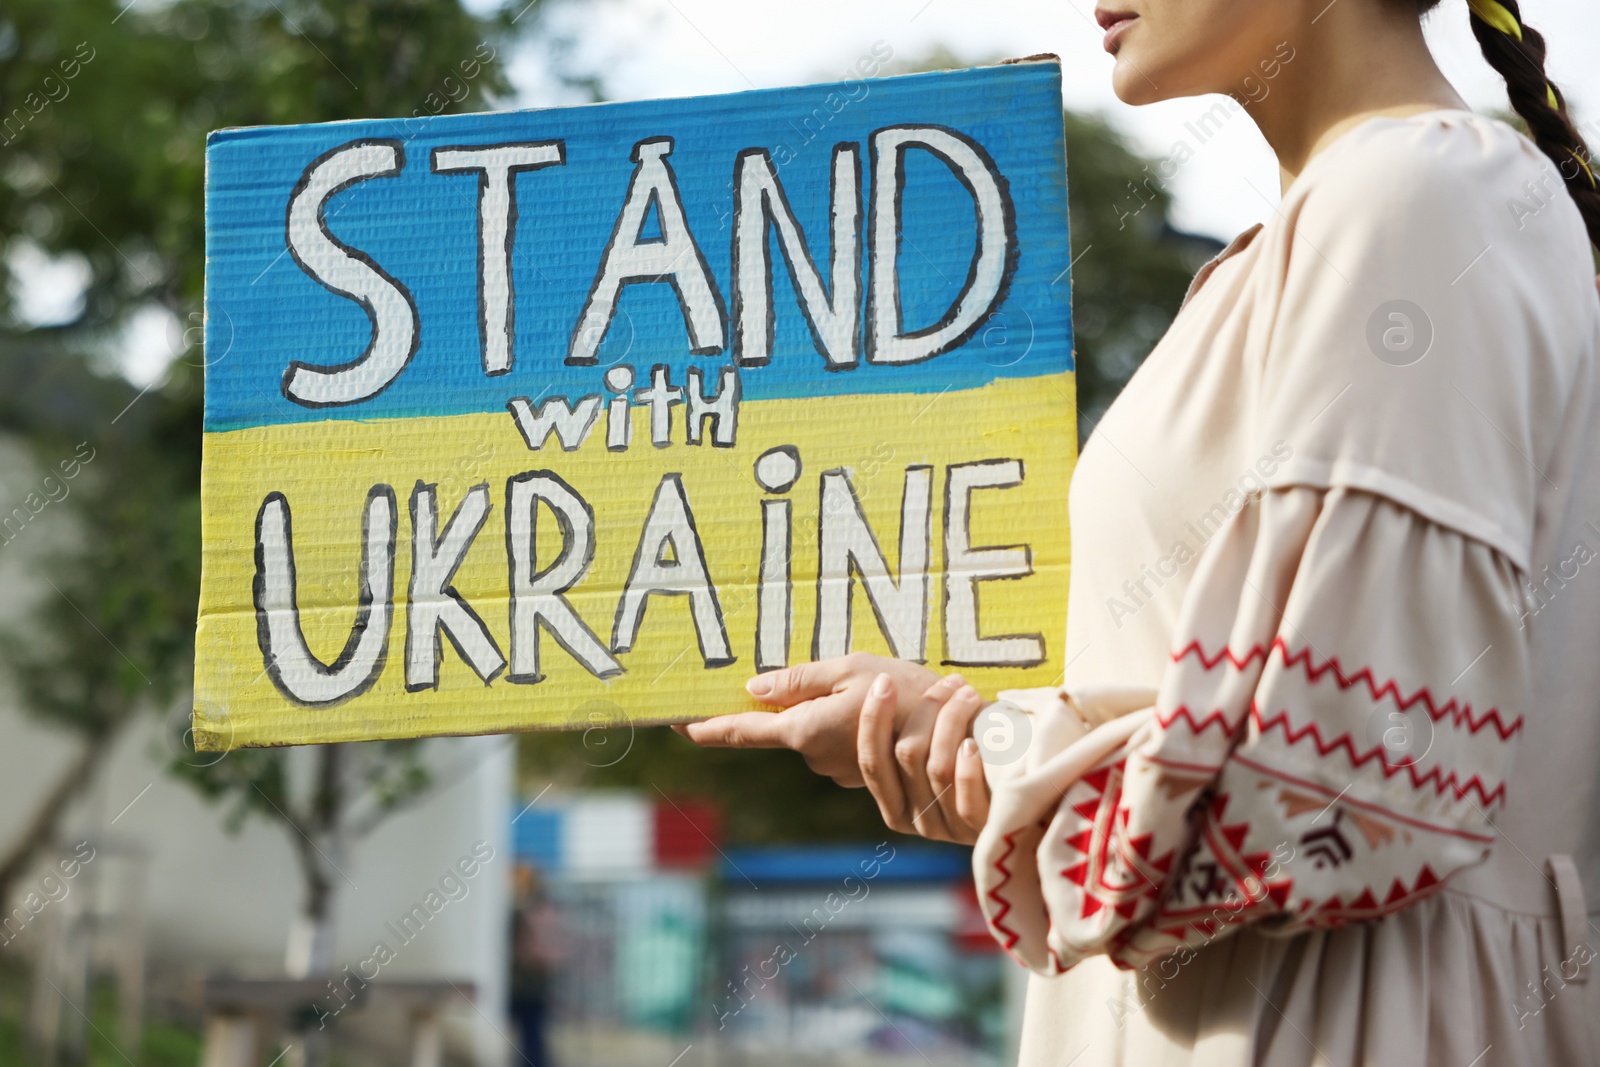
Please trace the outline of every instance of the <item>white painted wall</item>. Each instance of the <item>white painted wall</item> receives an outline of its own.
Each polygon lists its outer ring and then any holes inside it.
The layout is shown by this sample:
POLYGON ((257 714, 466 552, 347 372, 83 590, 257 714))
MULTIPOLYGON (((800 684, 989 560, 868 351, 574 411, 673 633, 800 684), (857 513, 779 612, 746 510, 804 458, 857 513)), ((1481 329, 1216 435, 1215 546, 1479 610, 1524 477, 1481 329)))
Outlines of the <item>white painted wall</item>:
MULTIPOLYGON (((390 817, 338 863, 348 877, 337 894, 337 965, 357 970, 381 937, 396 951, 396 958, 381 970, 381 978, 447 978, 477 987, 477 1007, 462 1002, 451 1012, 452 1035, 486 1067, 500 1067, 512 1053, 505 1040, 504 1009, 511 857, 507 828, 513 769, 512 748, 504 737, 438 741, 432 762, 453 779, 416 807, 390 817), (399 921, 477 842, 486 842, 495 857, 407 944, 385 926, 399 921)), ((284 829, 254 818, 235 835, 223 829, 223 813, 164 771, 171 754, 165 732, 153 717, 138 722, 122 740, 94 790, 71 814, 69 842, 85 837, 144 848, 150 857, 145 891, 150 953, 165 962, 201 968, 226 968, 235 974, 281 974, 287 933, 300 896, 300 875, 284 829)), ((12 708, 0 708, 0 843, 12 838, 73 751, 66 738, 25 719, 12 708)), ((26 950, 41 931, 30 926, 13 946, 26 950)))

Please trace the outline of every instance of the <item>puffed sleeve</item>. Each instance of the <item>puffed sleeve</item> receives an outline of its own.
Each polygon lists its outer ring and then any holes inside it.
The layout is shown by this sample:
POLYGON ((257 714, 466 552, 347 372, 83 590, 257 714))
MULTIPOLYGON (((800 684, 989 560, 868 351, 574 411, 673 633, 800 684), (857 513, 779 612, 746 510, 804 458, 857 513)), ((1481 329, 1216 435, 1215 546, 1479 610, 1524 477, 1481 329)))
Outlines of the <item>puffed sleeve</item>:
POLYGON ((991 814, 973 856, 980 898, 993 933, 1014 956, 1034 970, 1051 975, 1100 952, 1129 967, 1203 945, 1251 922, 1287 933, 1380 917, 1435 891, 1452 874, 1485 858, 1521 722, 1518 706, 1529 673, 1517 570, 1493 548, 1421 517, 1388 498, 1357 490, 1296 487, 1264 492, 1238 513, 1201 558, 1181 614, 1180 639, 1153 705, 1098 726, 995 786, 991 814))
MULTIPOLYGON (((1499 216, 1494 192, 1535 165, 1526 142, 1504 125, 1455 114, 1369 123, 1310 164, 1285 199, 1278 222, 1262 232, 1238 395, 1245 439, 1288 442, 1294 456, 1207 541, 1180 604, 1159 689, 1136 711, 1085 709, 1096 729, 1036 740, 1022 769, 996 782, 990 816, 973 857, 981 900, 995 937, 1028 966, 1048 975, 1099 952, 1128 967, 1198 948, 1248 923, 1288 933, 1380 917, 1416 901, 1488 854, 1531 682, 1522 585, 1530 567, 1540 486, 1564 474, 1542 468, 1551 453, 1592 293, 1581 235, 1533 242, 1499 216), (1418 330, 1389 347, 1391 323, 1418 330)), ((1093 702, 1098 694, 1067 692, 1067 701, 1093 702)))

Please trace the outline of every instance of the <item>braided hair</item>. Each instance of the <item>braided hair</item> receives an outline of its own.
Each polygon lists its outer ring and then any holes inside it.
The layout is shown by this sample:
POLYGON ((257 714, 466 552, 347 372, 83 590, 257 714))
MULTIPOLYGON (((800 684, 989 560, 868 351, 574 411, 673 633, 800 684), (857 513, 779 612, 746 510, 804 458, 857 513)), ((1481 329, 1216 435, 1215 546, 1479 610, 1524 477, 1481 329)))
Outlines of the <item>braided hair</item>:
MULTIPOLYGON (((1564 96, 1545 74, 1546 44, 1541 34, 1523 23, 1517 0, 1469 0, 1471 26, 1486 59, 1506 81, 1512 106, 1526 123, 1535 142, 1554 162, 1583 218, 1592 243, 1600 247, 1600 161, 1595 160, 1571 116, 1564 96)), ((1435 7, 1441 0, 1418 0, 1423 12, 1435 7)))

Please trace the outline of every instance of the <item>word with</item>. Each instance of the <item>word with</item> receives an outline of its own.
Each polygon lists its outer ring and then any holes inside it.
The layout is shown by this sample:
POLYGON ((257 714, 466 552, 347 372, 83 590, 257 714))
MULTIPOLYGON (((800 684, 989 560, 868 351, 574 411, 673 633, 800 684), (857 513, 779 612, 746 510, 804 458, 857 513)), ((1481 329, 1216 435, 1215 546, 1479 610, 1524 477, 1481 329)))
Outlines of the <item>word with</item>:
MULTIPOLYGON (((451 583, 491 511, 488 483, 471 488, 440 531, 437 486, 418 481, 410 498, 413 572, 406 606, 405 685, 407 692, 437 689, 444 637, 487 686, 509 668, 508 683, 537 684, 546 680, 540 639, 543 630, 597 679, 610 679, 626 673, 617 655, 632 650, 651 596, 687 597, 700 654, 708 670, 735 663, 720 593, 712 577, 682 474, 664 473, 643 522, 628 578, 618 598, 610 641, 603 644, 566 596, 587 574, 596 552, 595 510, 577 491, 552 470, 532 470, 509 477, 505 493, 505 543, 509 557, 510 660, 482 618, 451 583), (543 508, 555 518, 561 545, 553 560, 538 559, 537 516, 543 508)), ((301 627, 289 505, 283 493, 269 493, 257 514, 253 594, 265 671, 285 698, 305 706, 333 705, 370 690, 385 666, 394 613, 394 565, 399 512, 393 487, 380 483, 369 491, 363 515, 358 607, 351 635, 334 664, 325 664, 309 650, 301 627)), ((858 577, 894 657, 925 663, 931 602, 934 468, 921 464, 905 470, 897 579, 891 571, 877 537, 865 518, 848 469, 820 475, 819 558, 813 660, 845 655, 851 647, 852 601, 858 577)), ((979 583, 1033 574, 1030 546, 976 547, 970 541, 972 497, 976 490, 1015 488, 1025 481, 1022 460, 994 459, 947 466, 943 499, 945 583, 942 611, 947 666, 1035 666, 1046 658, 1043 635, 979 636, 979 583)), ((793 626, 791 501, 771 498, 762 502, 764 533, 759 567, 756 660, 758 671, 787 665, 793 626)), ((787 494, 800 478, 799 450, 783 445, 756 460, 756 481, 771 495, 787 494)))
POLYGON ((1185 122, 1184 127, 1194 138, 1193 145, 1185 137, 1175 141, 1169 154, 1156 162, 1154 174, 1149 163, 1142 165, 1146 176, 1141 183, 1129 178, 1127 184, 1130 195, 1123 196, 1122 206, 1136 200, 1136 206, 1119 208, 1119 230, 1125 229, 1129 220, 1141 214, 1145 208, 1157 202, 1186 163, 1227 124, 1245 110, 1244 100, 1257 105, 1271 92, 1269 82, 1280 74, 1283 66, 1293 61, 1297 53, 1286 40, 1277 45, 1273 56, 1256 64, 1263 80, 1258 80, 1254 74, 1246 77, 1241 91, 1228 94, 1193 121, 1185 122))
MULTIPOLYGON (((1572 547, 1570 555, 1552 565, 1547 563, 1532 579, 1523 578, 1521 584, 1521 602, 1512 602, 1510 609, 1519 615, 1519 628, 1526 630, 1529 621, 1552 603, 1556 596, 1578 577, 1581 569, 1600 556, 1587 541, 1580 541, 1572 547)), ((1591 520, 1585 523, 1586 529, 1600 540, 1600 528, 1591 520)))
POLYGON ((83 466, 91 462, 97 453, 86 441, 75 447, 73 456, 58 463, 61 479, 52 474, 44 476, 39 485, 39 491, 30 491, 24 499, 21 506, 14 508, 0 520, 0 529, 3 533, 3 544, 10 544, 49 504, 64 501, 70 493, 70 486, 66 484, 79 474, 83 466))
POLYGON ((1140 1013, 1151 996, 1176 979, 1182 968, 1194 959, 1199 952, 1229 928, 1230 922, 1235 915, 1267 898, 1269 884, 1279 879, 1285 864, 1293 861, 1297 851, 1286 841, 1273 849, 1271 859, 1259 875, 1252 874, 1245 879, 1243 896, 1230 897, 1213 910, 1211 931, 1207 934, 1205 942, 1197 946, 1185 945, 1170 955, 1141 967, 1138 985, 1144 992, 1144 996, 1136 996, 1132 1003, 1119 999, 1108 999, 1106 1005, 1120 1030, 1128 1019, 1140 1013))
POLYGON ((321 1028, 326 1028, 329 1021, 358 1000, 367 983, 377 978, 382 968, 398 958, 398 950, 416 939, 433 919, 451 903, 463 900, 469 895, 471 882, 496 855, 494 848, 485 841, 480 840, 437 880, 436 887, 430 888, 420 903, 414 903, 408 912, 395 921, 385 922, 385 929, 397 939, 393 948, 385 938, 375 942, 371 954, 356 965, 356 974, 348 964, 342 968, 343 981, 336 977, 327 982, 328 994, 320 1005, 314 1005, 321 1028), (335 1002, 339 1005, 330 1011, 323 1006, 335 1002))
MULTIPOLYGON (((567 345, 567 365, 594 365, 626 285, 670 284, 684 318, 691 354, 715 356, 731 346, 736 366, 759 366, 770 362, 775 326, 771 234, 774 230, 817 350, 832 371, 867 363, 899 365, 921 362, 961 346, 1003 299, 1018 259, 1010 188, 983 147, 957 131, 935 126, 892 126, 869 135, 870 165, 863 168, 861 145, 845 142, 833 148, 828 283, 814 260, 785 193, 769 149, 745 148, 733 160, 732 314, 690 229, 670 160, 675 143, 669 136, 644 139, 633 147, 634 172, 592 285, 567 345), (903 322, 897 249, 906 189, 904 158, 913 149, 928 152, 954 172, 974 203, 978 237, 968 277, 945 314, 931 327, 909 331, 903 322), (871 203, 864 223, 862 182, 869 172, 871 203), (661 236, 643 237, 653 207, 661 236), (864 243, 869 244, 865 293, 860 278, 864 243)), ((288 202, 285 236, 288 252, 301 269, 327 289, 362 306, 373 326, 365 352, 331 367, 291 360, 281 380, 282 396, 310 409, 355 404, 374 398, 396 380, 420 347, 421 324, 416 302, 407 286, 330 232, 324 208, 338 192, 368 180, 401 175, 407 163, 400 140, 355 140, 324 153, 305 169, 288 202)), ((478 187, 478 271, 483 373, 494 377, 512 370, 515 298, 511 265, 521 209, 538 206, 531 190, 523 205, 517 176, 565 165, 565 142, 553 141, 434 148, 430 158, 431 174, 471 176, 478 187)))
MULTIPOLYGON (((897 855, 893 847, 883 841, 874 850, 875 858, 858 862, 861 878, 848 874, 841 883, 843 892, 830 891, 821 904, 802 919, 803 930, 790 924, 801 937, 800 948, 804 948, 852 903, 865 899, 870 893, 870 884, 897 855)), ((726 984, 731 995, 711 1004, 720 1031, 726 1028, 729 1019, 737 1017, 767 984, 777 979, 783 968, 799 956, 799 951, 788 940, 777 943, 769 956, 753 965, 747 963, 741 970, 742 977, 737 984, 731 978, 726 984), (735 999, 737 1007, 729 1006, 735 999)))
POLYGON ((55 74, 47 75, 41 83, 41 90, 30 91, 23 97, 21 105, 13 108, 0 124, 0 132, 4 132, 4 145, 11 145, 34 119, 53 103, 60 103, 70 95, 70 82, 80 74, 82 69, 96 58, 98 52, 85 40, 76 47, 72 57, 58 62, 57 67, 61 73, 59 79, 55 74))
MULTIPOLYGON (((716 389, 707 394, 702 369, 693 366, 685 371, 686 385, 680 388, 672 385, 670 367, 659 363, 651 369, 649 386, 629 392, 635 384, 635 368, 625 363, 610 367, 604 375, 605 386, 615 394, 604 405, 607 420, 606 445, 609 452, 627 451, 632 439, 631 405, 649 407, 652 444, 659 449, 670 446, 673 406, 685 406, 685 444, 697 446, 703 443, 707 420, 712 424, 711 443, 720 449, 735 446, 741 384, 736 366, 722 367, 716 389)), ((563 451, 574 452, 582 446, 597 422, 602 406, 603 394, 596 393, 580 397, 575 403, 564 396, 551 397, 535 407, 527 397, 514 397, 506 405, 528 449, 538 452, 554 432, 563 451)))
POLYGON ((9 946, 49 904, 62 902, 70 893, 70 883, 96 855, 95 849, 85 840, 74 847, 73 856, 59 860, 55 866, 60 873, 59 877, 52 871, 41 878, 38 890, 29 892, 4 920, 0 927, 0 946, 9 946))
POLYGON ((1196 558, 1203 547, 1229 519, 1238 514, 1248 500, 1264 491, 1268 479, 1293 456, 1293 448, 1280 440, 1238 480, 1237 486, 1227 489, 1221 500, 1196 519, 1185 523, 1185 531, 1195 539, 1193 545, 1187 536, 1176 541, 1168 553, 1151 565, 1141 565, 1139 577, 1124 582, 1122 588, 1126 601, 1116 596, 1108 597, 1107 609, 1119 630, 1127 618, 1134 616, 1154 599, 1155 593, 1151 588, 1160 589, 1196 558))

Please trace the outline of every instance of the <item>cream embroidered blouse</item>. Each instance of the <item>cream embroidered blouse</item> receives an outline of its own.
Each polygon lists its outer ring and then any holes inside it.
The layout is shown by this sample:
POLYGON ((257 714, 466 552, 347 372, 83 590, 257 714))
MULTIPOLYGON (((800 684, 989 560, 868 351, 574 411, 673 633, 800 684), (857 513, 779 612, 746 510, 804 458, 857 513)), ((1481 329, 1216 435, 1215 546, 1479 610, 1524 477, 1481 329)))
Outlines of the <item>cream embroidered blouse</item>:
POLYGON ((1033 972, 1023 1032, 1023 1064, 1438 1064, 1442 1066, 1600 1063, 1600 979, 1586 973, 1600 941, 1585 900, 1600 900, 1600 538, 1600 308, 1585 228, 1546 158, 1510 126, 1462 111, 1366 121, 1311 160, 1267 226, 1246 233, 1200 274, 1181 313, 1087 443, 1071 491, 1074 558, 1064 690, 1009 694, 1032 712, 1035 738, 1023 764, 995 775, 993 811, 973 857, 981 898, 994 936, 1033 972))

